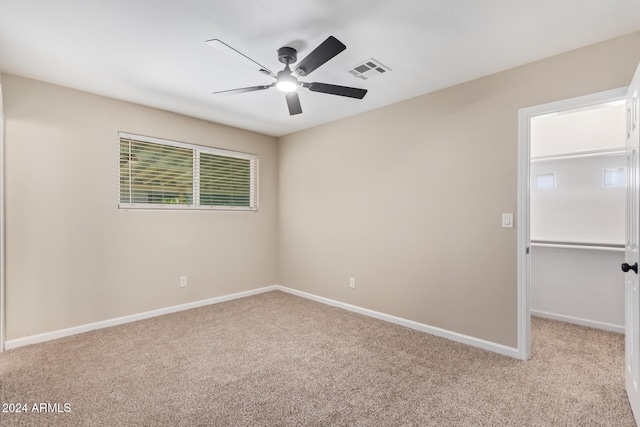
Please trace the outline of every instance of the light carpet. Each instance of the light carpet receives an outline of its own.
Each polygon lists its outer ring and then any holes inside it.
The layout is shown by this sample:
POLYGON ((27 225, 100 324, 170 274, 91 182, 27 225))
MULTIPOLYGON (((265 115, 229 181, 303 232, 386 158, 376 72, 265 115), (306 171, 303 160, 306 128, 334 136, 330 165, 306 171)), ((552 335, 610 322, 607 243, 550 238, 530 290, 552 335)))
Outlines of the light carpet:
POLYGON ((0 353, 0 404, 28 404, 27 413, 0 413, 0 425, 101 426, 618 426, 635 426, 623 387, 624 339, 622 335, 543 319, 532 318, 532 361, 524 362, 273 290, 268 293, 104 329, 0 353), (56 412, 34 412, 33 405, 43 403, 56 412))

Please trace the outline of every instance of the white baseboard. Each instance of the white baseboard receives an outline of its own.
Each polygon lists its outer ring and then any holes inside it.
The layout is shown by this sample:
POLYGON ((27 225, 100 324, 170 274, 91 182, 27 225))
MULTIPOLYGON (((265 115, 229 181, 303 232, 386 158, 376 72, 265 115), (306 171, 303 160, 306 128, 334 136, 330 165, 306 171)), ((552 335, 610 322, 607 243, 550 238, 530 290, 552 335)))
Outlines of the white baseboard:
POLYGON ((625 334, 625 326, 591 320, 544 311, 531 309, 531 315, 552 320, 554 320, 600 329, 625 334))
POLYGON ((357 313, 403 326, 426 333, 483 349, 504 355, 516 358, 520 357, 519 353, 517 348, 507 346, 454 332, 440 328, 431 326, 402 318, 349 304, 304 292, 289 288, 280 285, 276 285, 272 288, 288 293, 311 300, 357 313))
POLYGON ((193 302, 140 313, 106 320, 55 331, 9 340, 5 342, 5 350, 11 349, 27 345, 39 343, 55 339, 78 334, 90 331, 145 319, 163 315, 227 301, 259 294, 275 290, 277 286, 269 286, 263 288, 231 294, 193 302))
POLYGON ((398 317, 319 296, 278 285, 274 285, 257 289, 193 302, 106 320, 55 331, 5 341, 5 349, 8 350, 27 345, 34 344, 78 334, 90 331, 181 311, 259 294, 275 290, 279 290, 294 295, 321 303, 378 319, 451 340, 515 358, 519 357, 518 349, 491 342, 398 317))

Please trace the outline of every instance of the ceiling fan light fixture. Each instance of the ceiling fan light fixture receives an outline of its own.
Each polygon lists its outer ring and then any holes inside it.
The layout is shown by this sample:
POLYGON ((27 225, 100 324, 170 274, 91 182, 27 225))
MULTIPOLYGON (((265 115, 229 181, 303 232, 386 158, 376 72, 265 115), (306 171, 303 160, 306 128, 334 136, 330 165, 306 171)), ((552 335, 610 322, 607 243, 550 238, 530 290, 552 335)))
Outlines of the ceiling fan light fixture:
POLYGON ((290 81, 281 81, 277 83, 276 87, 281 91, 287 93, 291 92, 295 92, 297 89, 297 83, 290 81))
POLYGON ((298 87, 298 81, 294 76, 290 74, 290 70, 286 69, 278 73, 276 86, 278 90, 287 93, 296 91, 298 87))

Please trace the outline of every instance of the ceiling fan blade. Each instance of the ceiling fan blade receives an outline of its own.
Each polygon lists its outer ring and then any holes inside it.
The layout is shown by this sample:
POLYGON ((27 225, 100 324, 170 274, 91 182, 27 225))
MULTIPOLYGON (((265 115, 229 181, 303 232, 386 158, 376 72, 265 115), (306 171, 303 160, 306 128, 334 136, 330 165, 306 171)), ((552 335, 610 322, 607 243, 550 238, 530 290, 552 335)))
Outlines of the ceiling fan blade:
POLYGON ((286 96, 286 100, 290 115, 294 115, 301 114, 302 110, 298 94, 295 92, 290 92, 285 95, 286 96))
POLYGON ((330 36, 317 47, 297 65, 294 71, 298 76, 306 76, 324 64, 342 51, 346 49, 346 46, 334 37, 330 36))
POLYGON ((274 83, 270 85, 264 85, 256 86, 241 88, 226 90, 213 92, 214 95, 227 95, 243 93, 251 92, 268 89, 276 85, 274 83))
POLYGON ((264 74, 269 75, 275 78, 275 74, 270 70, 247 56, 235 49, 218 39, 213 39, 205 41, 207 44, 226 54, 256 70, 264 74))
POLYGON ((341 96, 354 98, 361 99, 366 95, 367 91, 366 89, 361 89, 357 88, 334 85, 323 83, 314 82, 312 83, 302 83, 302 86, 307 88, 311 91, 341 96))

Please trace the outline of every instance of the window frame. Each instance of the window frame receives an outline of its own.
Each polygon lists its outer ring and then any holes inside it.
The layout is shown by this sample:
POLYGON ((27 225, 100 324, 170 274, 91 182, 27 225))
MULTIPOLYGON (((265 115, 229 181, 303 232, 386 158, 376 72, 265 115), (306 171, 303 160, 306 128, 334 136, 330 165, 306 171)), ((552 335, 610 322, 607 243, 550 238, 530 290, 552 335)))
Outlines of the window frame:
POLYGON ((181 142, 120 131, 118 135, 117 153, 118 157, 116 164, 118 168, 117 177, 118 184, 117 189, 118 209, 122 211, 160 210, 201 211, 237 211, 258 212, 259 156, 254 154, 206 146, 181 142), (192 172, 193 178, 192 204, 179 204, 125 203, 121 202, 121 171, 120 164, 121 154, 120 149, 122 140, 136 141, 156 144, 192 150, 193 154, 192 172), (249 181, 249 206, 213 205, 200 205, 200 184, 199 165, 201 153, 225 157, 249 160, 249 170, 250 174, 249 181))

